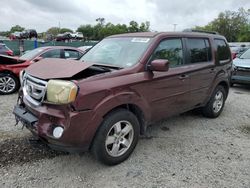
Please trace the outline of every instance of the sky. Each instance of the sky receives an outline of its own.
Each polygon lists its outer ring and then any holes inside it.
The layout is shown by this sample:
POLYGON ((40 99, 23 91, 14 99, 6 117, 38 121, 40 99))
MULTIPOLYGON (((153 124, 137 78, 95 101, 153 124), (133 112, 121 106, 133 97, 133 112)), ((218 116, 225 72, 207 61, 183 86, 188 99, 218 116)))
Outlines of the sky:
POLYGON ((0 31, 7 31, 14 25, 20 25, 28 29, 35 29, 39 32, 46 31, 48 28, 53 27, 69 28, 75 30, 81 25, 86 24, 96 24, 95 19, 100 17, 105 18, 106 23, 109 22, 116 24, 128 24, 132 19, 139 23, 147 21, 150 21, 150 29, 153 31, 174 31, 174 24, 176 24, 176 30, 180 31, 187 28, 191 28, 195 26, 203 26, 217 17, 219 13, 228 10, 237 10, 241 7, 246 9, 250 9, 250 0, 168 0, 67 0, 1 0, 0 13, 0 31))

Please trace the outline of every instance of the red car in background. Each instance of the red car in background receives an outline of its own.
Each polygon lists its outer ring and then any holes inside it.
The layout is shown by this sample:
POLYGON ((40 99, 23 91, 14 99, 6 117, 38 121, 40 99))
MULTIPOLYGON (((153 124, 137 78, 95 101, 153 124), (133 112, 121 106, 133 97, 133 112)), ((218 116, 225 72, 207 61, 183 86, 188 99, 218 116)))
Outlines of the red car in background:
POLYGON ((55 58, 70 59, 74 59, 76 60, 80 58, 85 53, 81 50, 73 47, 51 46, 46 46, 48 47, 43 47, 37 48, 26 53, 19 57, 12 57, 4 55, 0 55, 0 93, 1 95, 14 93, 15 92, 19 89, 20 85, 19 78, 19 73, 30 65, 44 58, 55 58))

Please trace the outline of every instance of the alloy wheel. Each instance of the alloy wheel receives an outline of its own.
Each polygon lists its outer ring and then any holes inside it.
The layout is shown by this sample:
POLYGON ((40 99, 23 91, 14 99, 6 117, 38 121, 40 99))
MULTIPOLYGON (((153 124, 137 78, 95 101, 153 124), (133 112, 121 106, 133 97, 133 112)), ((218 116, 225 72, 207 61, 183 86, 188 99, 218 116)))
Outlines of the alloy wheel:
POLYGON ((222 109, 223 105, 224 99, 222 91, 219 90, 215 95, 214 101, 213 104, 213 110, 216 114, 217 113, 222 109))
POLYGON ((8 76, 3 76, 5 77, 0 77, 0 91, 3 93, 10 93, 14 90, 15 90, 16 85, 15 81, 12 77, 8 76))
POLYGON ((109 131, 106 137, 105 146, 106 150, 110 156, 117 157, 118 157, 124 154, 130 147, 133 141, 134 137, 134 131, 133 127, 130 122, 122 120, 114 124, 109 131))

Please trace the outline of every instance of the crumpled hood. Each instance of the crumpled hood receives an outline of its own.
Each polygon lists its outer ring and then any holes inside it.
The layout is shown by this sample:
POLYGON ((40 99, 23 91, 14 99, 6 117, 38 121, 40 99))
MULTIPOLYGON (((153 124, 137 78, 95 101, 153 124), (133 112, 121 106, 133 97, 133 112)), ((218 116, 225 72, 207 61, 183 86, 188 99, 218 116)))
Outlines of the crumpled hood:
POLYGON ((17 64, 24 63, 26 60, 19 59, 19 57, 11 56, 4 55, 0 55, 0 65, 8 65, 17 64))
POLYGON ((238 66, 236 67, 250 68, 250 59, 243 59, 237 58, 233 60, 233 65, 238 66))
POLYGON ((50 79, 61 78, 70 78, 84 70, 93 65, 94 63, 83 62, 74 60, 69 60, 54 58, 50 58, 46 59, 43 59, 38 62, 33 64, 26 69, 25 70, 27 73, 35 77, 40 78, 45 80, 50 79))

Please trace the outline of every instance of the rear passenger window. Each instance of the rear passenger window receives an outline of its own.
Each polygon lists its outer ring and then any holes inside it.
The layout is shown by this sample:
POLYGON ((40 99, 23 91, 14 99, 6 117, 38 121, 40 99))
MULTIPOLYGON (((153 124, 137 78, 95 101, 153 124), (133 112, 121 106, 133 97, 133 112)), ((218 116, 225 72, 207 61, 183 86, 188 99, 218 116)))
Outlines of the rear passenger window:
POLYGON ((230 60, 231 58, 231 54, 230 50, 225 41, 226 40, 220 39, 215 39, 215 43, 217 48, 217 57, 220 63, 224 63, 230 60))
POLYGON ((212 58, 211 47, 209 42, 208 39, 204 39, 188 38, 187 40, 187 44, 189 49, 190 59, 190 63, 198 63, 207 62, 211 61, 212 58))
POLYGON ((152 55, 150 60, 152 61, 156 59, 164 59, 168 60, 170 64, 169 66, 171 67, 175 67, 179 66, 183 64, 183 55, 182 40, 180 39, 167 39, 160 42, 160 43, 152 55))

